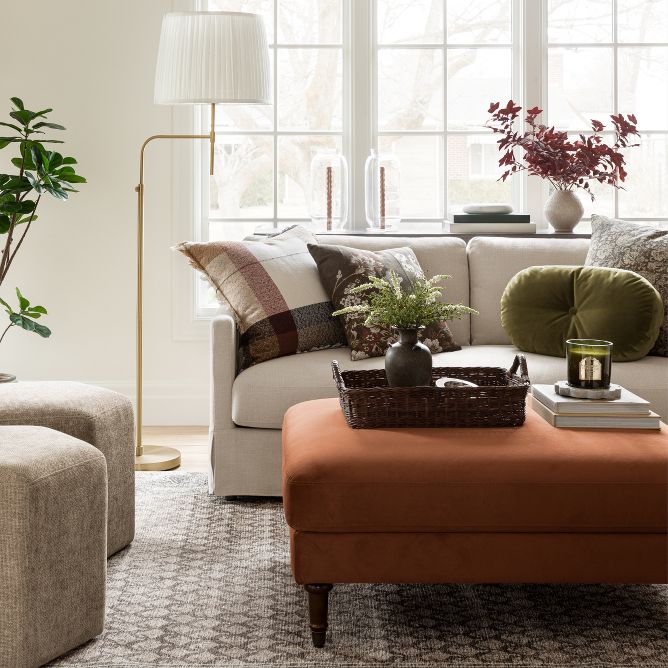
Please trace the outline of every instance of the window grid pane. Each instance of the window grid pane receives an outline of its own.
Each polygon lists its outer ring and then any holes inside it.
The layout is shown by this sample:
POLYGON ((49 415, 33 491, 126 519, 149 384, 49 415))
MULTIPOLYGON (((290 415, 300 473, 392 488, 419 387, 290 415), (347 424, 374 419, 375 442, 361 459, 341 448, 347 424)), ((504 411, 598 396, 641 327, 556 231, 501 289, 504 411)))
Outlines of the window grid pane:
POLYGON ((666 178, 668 123, 668 4, 663 0, 643 0, 642 4, 628 0, 550 0, 548 16, 549 60, 548 122, 564 129, 588 131, 593 117, 610 127, 609 113, 636 114, 641 135, 640 146, 627 151, 627 179, 622 190, 596 184, 591 187, 597 199, 592 203, 587 194, 582 195, 586 219, 592 212, 665 226, 668 220, 663 183, 666 178), (567 45, 576 42, 577 47, 567 45))
MULTIPOLYGON (((498 187, 492 177, 495 147, 474 141, 485 118, 486 98, 510 97, 512 62, 512 39, 511 0, 375 0, 377 97, 375 142, 380 148, 393 146, 406 163, 402 191, 417 178, 418 155, 430 164, 439 155, 433 173, 423 167, 418 191, 423 199, 406 195, 402 216, 408 220, 440 219, 473 197, 485 202, 498 187), (482 79, 494 68, 497 87, 482 79), (467 172, 469 185, 465 186, 461 174, 467 172)), ((306 215, 307 208, 303 184, 308 153, 320 144, 344 147, 343 0, 297 0, 298 13, 292 0, 208 0, 208 9, 259 12, 265 17, 272 61, 278 76, 274 77, 274 105, 219 105, 216 156, 219 173, 210 187, 210 236, 240 225, 271 222, 274 226, 306 215), (319 67, 330 74, 320 108, 304 109, 309 86, 307 70, 319 67), (298 179, 292 179, 295 146, 299 147, 298 179)), ((589 130, 589 118, 609 122, 609 113, 637 113, 643 146, 628 152, 629 176, 625 192, 595 185, 596 202, 584 198, 585 217, 594 212, 656 222, 667 221, 661 183, 668 131, 668 4, 661 0, 643 0, 642 7, 632 0, 548 0, 549 71, 548 121, 574 132, 589 130)), ((498 197, 509 199, 511 190, 504 184, 498 197)))
POLYGON ((243 238, 259 225, 273 227, 296 220, 309 223, 307 202, 310 159, 319 147, 343 148, 343 0, 203 0, 203 9, 214 11, 247 11, 261 14, 264 18, 269 42, 274 92, 272 105, 220 105, 217 117, 216 175, 207 181, 210 201, 208 238, 243 238))
POLYGON ((510 182, 498 184, 498 151, 491 134, 471 144, 471 133, 482 133, 488 106, 492 99, 508 100, 513 94, 512 1, 508 0, 421 0, 412 4, 400 0, 376 0, 376 47, 375 51, 376 95, 376 144, 380 151, 393 151, 401 160, 401 215, 404 222, 412 224, 426 219, 437 220, 450 216, 470 201, 513 201, 516 197, 510 182), (478 151, 479 160, 484 160, 484 170, 467 184, 464 175, 470 172, 478 151), (442 34, 433 20, 436 16, 444 18, 442 34), (427 15, 433 18, 425 29, 427 15))

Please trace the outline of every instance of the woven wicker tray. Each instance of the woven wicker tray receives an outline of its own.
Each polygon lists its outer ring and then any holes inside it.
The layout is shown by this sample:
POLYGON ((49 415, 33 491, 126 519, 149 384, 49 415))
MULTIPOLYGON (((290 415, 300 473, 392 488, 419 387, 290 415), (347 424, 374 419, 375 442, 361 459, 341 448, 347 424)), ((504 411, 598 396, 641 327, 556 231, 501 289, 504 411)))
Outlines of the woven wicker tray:
POLYGON ((524 423, 526 395, 530 385, 526 361, 524 355, 517 355, 509 371, 499 367, 436 367, 432 369, 432 386, 412 387, 388 387, 384 370, 340 371, 337 360, 332 362, 332 371, 337 387, 343 412, 349 425, 354 428, 441 427, 490 427, 519 426, 524 423), (460 378, 475 383, 479 387, 459 387, 437 388, 433 384, 440 377, 460 378))

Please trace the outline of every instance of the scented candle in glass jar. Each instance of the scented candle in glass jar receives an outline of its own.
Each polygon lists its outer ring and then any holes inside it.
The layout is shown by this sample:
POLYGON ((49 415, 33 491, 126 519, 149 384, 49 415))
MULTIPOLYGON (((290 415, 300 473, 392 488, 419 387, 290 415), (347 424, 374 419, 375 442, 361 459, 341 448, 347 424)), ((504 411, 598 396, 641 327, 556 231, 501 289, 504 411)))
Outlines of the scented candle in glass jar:
POLYGON ((610 388, 611 372, 611 360, 613 343, 608 341, 592 339, 569 339, 566 343, 567 350, 568 384, 572 387, 583 389, 606 389, 610 388))

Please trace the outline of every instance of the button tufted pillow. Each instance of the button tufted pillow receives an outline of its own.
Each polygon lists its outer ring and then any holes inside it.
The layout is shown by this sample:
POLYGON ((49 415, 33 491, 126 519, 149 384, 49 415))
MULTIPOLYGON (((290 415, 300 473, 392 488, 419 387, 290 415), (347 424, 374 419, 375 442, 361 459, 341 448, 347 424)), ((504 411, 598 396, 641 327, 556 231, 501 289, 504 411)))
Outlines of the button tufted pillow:
POLYGON ((504 329, 513 343, 523 351, 559 357, 565 357, 565 341, 570 338, 592 338, 613 341, 613 361, 633 361, 646 356, 655 342, 664 316, 662 299, 656 289, 643 277, 632 271, 597 267, 535 266, 521 271, 510 280, 501 298, 501 319, 504 329))

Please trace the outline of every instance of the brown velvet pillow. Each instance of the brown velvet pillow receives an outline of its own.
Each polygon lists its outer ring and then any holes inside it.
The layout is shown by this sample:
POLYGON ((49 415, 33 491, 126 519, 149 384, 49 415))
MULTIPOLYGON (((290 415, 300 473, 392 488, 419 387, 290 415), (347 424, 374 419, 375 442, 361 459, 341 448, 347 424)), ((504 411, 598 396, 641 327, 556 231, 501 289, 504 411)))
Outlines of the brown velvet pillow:
MULTIPOLYGON (((410 285, 413 279, 424 274, 414 253, 410 248, 387 249, 375 252, 342 246, 318 244, 308 244, 308 248, 317 265, 321 281, 335 308, 339 309, 361 303, 361 296, 349 293, 353 287, 367 282, 368 276, 387 277, 392 269, 399 277, 403 285, 410 285)), ((388 328, 377 326, 364 326, 362 318, 348 315, 342 316, 347 340, 352 350, 350 359, 359 360, 370 357, 384 356, 388 347, 398 339, 397 335, 388 328)), ((434 353, 460 350, 445 322, 437 322, 427 326, 420 332, 420 339, 434 353)))

